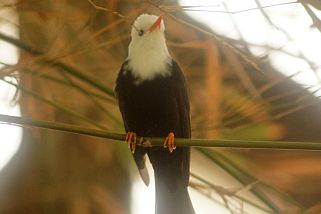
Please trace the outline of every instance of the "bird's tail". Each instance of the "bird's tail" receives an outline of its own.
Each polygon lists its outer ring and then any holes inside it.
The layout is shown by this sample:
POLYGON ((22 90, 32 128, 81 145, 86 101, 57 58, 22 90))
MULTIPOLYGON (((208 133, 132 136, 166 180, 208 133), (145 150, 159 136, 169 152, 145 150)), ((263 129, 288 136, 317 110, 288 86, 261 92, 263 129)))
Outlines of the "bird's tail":
POLYGON ((156 199, 155 214, 195 214, 189 195, 188 190, 186 185, 180 185, 175 187, 177 188, 169 188, 160 177, 155 174, 155 185, 156 199))

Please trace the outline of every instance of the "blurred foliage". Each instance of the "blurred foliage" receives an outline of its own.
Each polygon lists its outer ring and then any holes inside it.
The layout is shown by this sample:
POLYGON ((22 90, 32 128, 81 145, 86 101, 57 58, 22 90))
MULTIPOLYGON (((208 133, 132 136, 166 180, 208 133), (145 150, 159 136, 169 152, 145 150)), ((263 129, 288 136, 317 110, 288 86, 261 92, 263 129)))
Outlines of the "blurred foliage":
MULTIPOLYGON (((171 54, 179 62, 187 78, 191 102, 193 137, 204 138, 217 138, 247 140, 275 140, 320 141, 321 137, 317 130, 321 120, 315 117, 319 106, 319 100, 302 87, 291 81, 291 77, 285 77, 274 71, 272 67, 255 58, 244 48, 241 52, 233 46, 244 47, 245 45, 219 37, 204 26, 184 15, 182 7, 172 12, 167 7, 158 7, 154 1, 126 1, 106 0, 88 1, 62 0, 58 2, 51 0, 20 0, 15 3, 9 1, 0 6, 0 10, 10 10, 18 13, 18 22, 10 21, 10 16, 2 17, 0 22, 10 23, 19 31, 18 43, 13 41, 9 35, 0 35, 0 38, 19 47, 20 51, 19 62, 15 65, 7 65, 0 70, 0 77, 13 76, 19 79, 18 90, 20 94, 19 104, 21 105, 22 115, 31 118, 73 124, 90 128, 97 128, 119 132, 123 131, 121 119, 113 93, 114 81, 122 62, 126 57, 130 36, 131 23, 139 13, 146 12, 156 14, 165 13, 166 35, 171 54), (271 71, 263 75, 257 68, 271 71)), ((101 143, 99 139, 34 129, 24 129, 23 144, 17 156, 0 174, 0 212, 8 213, 130 213, 130 186, 132 171, 131 157, 125 145, 101 143)), ((317 212, 321 195, 321 169, 318 164, 321 158, 320 153, 244 150, 219 150, 203 148, 197 151, 213 163, 221 167, 259 198, 275 213, 300 213, 304 211, 317 212)), ((196 174, 201 178, 207 180, 208 174, 196 174)), ((165 5, 173 4, 173 1, 161 1, 165 5)))

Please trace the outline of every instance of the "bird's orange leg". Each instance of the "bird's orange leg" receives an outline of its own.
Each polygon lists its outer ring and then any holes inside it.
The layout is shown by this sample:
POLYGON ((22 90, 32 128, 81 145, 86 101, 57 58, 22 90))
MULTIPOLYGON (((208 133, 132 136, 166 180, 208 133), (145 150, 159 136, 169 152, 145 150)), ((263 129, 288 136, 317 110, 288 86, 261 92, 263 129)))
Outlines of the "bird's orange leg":
POLYGON ((171 152, 172 153, 176 148, 174 141, 175 137, 174 138, 174 133, 172 132, 170 132, 166 138, 164 142, 164 148, 167 148, 168 147, 169 152, 171 152))
POLYGON ((136 146, 136 133, 134 132, 127 132, 125 141, 128 145, 128 149, 129 147, 134 155, 135 152, 136 146))

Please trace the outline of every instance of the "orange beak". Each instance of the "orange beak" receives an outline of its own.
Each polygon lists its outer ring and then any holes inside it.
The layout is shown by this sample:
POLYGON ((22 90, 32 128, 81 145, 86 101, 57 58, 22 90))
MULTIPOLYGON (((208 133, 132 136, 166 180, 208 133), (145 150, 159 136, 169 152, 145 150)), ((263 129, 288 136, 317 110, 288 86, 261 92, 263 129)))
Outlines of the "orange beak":
POLYGON ((163 19, 163 15, 160 15, 155 22, 149 29, 149 32, 153 32, 154 30, 158 28, 159 29, 160 29, 161 23, 163 19))

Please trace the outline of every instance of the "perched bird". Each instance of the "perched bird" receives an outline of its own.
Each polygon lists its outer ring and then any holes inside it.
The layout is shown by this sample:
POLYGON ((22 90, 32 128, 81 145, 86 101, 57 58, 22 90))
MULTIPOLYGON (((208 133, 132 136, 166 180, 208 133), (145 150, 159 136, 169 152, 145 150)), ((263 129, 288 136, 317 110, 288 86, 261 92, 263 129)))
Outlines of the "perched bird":
POLYGON ((185 80, 184 76, 179 66, 171 57, 168 51, 164 34, 165 27, 163 21, 163 17, 146 14, 142 14, 134 21, 131 33, 131 39, 128 56, 122 65, 116 81, 116 85, 115 90, 127 135, 126 140, 131 146, 135 162, 146 185, 149 185, 149 177, 145 165, 145 159, 147 154, 154 170, 156 198, 155 214, 188 214, 195 213, 188 193, 190 159, 190 147, 181 147, 175 148, 174 137, 185 138, 190 138, 191 134, 189 106, 189 102, 185 80), (168 149, 161 147, 144 148, 135 146, 136 139, 136 135, 147 137, 166 137, 164 144, 168 149))

